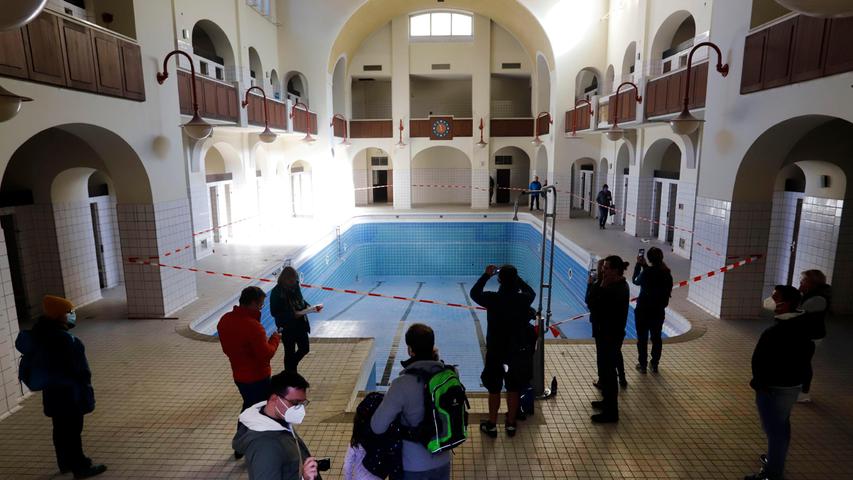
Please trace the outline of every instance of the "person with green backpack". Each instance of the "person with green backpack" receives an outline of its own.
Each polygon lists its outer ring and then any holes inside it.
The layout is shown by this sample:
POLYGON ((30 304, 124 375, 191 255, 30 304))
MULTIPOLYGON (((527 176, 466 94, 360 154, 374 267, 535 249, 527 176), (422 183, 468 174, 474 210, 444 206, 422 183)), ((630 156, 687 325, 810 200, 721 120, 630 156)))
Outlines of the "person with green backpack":
POLYGON ((468 404, 464 388, 454 367, 440 362, 435 345, 435 334, 429 326, 417 323, 410 326, 405 336, 410 358, 402 363, 404 370, 391 384, 381 403, 374 413, 370 423, 372 431, 378 435, 384 434, 395 420, 399 418, 404 439, 402 443, 403 469, 402 480, 449 480, 451 475, 451 449, 463 443, 467 437, 468 404))

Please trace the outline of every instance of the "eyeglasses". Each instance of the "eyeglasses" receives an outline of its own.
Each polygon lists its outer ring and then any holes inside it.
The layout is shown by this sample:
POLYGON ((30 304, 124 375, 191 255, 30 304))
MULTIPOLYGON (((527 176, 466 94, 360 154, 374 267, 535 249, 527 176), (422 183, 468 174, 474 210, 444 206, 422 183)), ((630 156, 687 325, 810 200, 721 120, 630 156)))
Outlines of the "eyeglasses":
POLYGON ((280 398, 284 401, 288 403, 291 407, 301 406, 306 407, 310 404, 310 400, 307 399, 303 400, 292 400, 282 397, 278 397, 280 398))

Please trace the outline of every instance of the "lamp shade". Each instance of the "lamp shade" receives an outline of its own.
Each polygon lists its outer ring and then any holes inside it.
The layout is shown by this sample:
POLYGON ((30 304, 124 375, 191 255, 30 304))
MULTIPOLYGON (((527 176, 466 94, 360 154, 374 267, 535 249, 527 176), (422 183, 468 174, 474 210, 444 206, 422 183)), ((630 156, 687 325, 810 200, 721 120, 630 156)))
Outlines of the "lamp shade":
POLYGON ((198 114, 195 114, 190 121, 183 125, 182 127, 188 136, 196 140, 202 140, 208 138, 212 133, 213 127, 198 116, 198 114))
POLYGON ((15 0, 5 2, 0 12, 0 31, 12 30, 20 28, 31 21, 41 13, 48 0, 15 0))
POLYGON ((694 117, 689 111, 684 110, 676 117, 669 121, 672 131, 677 134, 682 135, 688 135, 696 131, 703 121, 694 117))
POLYGON ((607 130, 606 129, 605 134, 608 139, 615 142, 621 140, 624 136, 625 131, 620 128, 611 128, 607 130))
POLYGON ((537 137, 532 140, 531 143, 532 144, 537 147, 541 146, 543 143, 539 137, 537 137))
POLYGON ((21 108, 22 102, 32 101, 31 98, 20 96, 10 92, 0 86, 0 122, 6 121, 17 115, 21 108))
POLYGON ((267 143, 272 143, 277 139, 277 135, 268 128, 270 127, 266 127, 264 131, 259 134, 259 138, 262 142, 267 143))
POLYGON ((303 136, 302 142, 306 143, 307 144, 312 144, 317 141, 316 140, 311 134, 309 131, 304 138, 303 136))
POLYGON ((777 3, 790 10, 810 16, 819 17, 840 17, 853 16, 853 3, 849 0, 776 0, 777 3))

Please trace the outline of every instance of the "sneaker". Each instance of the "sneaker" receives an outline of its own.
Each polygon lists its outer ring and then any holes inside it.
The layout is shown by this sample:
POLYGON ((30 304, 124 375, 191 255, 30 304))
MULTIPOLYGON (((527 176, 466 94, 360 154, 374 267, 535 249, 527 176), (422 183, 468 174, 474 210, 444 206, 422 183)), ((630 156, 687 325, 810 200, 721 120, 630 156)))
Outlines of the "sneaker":
POLYGON ((599 390, 603 390, 603 388, 599 381, 597 381, 593 383, 593 386, 599 390))
POLYGON ((243 458, 245 454, 234 451, 234 458, 235 460, 239 460, 243 458))
POLYGON ((591 421, 598 424, 609 423, 617 423, 619 419, 618 414, 600 413, 591 416, 591 421))
POLYGON ((647 367, 644 365, 638 363, 635 367, 636 370, 643 374, 646 374, 647 372, 647 367))
POLYGON ((100 464, 93 464, 86 469, 78 472, 74 472, 74 479, 83 479, 93 477, 104 473, 107 469, 106 465, 100 464))
POLYGON ((497 438, 497 428, 495 424, 487 421, 482 421, 480 424, 480 431, 485 434, 492 438, 497 438))
POLYGON ((656 374, 660 371, 659 370, 658 364, 654 363, 653 362, 650 366, 651 370, 652 373, 656 374))
POLYGON ((508 437, 513 437, 516 435, 517 431, 517 425, 505 424, 505 430, 508 437))
POLYGON ((604 401, 600 400, 596 400, 598 401, 593 401, 591 402, 591 406, 595 409, 599 410, 603 410, 605 407, 604 401))
POLYGON ((806 393, 800 392, 797 399, 797 403, 810 403, 813 401, 812 400, 809 393, 806 393))

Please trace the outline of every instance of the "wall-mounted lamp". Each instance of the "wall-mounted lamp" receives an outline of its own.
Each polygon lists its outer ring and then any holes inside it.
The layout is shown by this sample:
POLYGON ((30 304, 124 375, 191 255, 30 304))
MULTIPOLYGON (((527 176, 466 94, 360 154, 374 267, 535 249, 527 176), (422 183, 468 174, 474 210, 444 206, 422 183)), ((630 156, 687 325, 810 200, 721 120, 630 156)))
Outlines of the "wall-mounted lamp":
POLYGON ((346 146, 350 146, 352 144, 349 139, 348 134, 348 122, 345 116, 341 114, 334 114, 330 123, 330 127, 334 127, 334 119, 338 118, 343 121, 344 134, 344 138, 340 145, 346 146))
POLYGON ((619 115, 619 97, 621 89, 626 86, 631 86, 634 88, 635 96, 635 100, 638 104, 642 104, 642 98, 639 94, 639 91, 636 85, 632 82, 624 82, 618 86, 615 96, 615 100, 611 106, 613 107, 613 114, 614 122, 610 129, 606 130, 605 134, 608 139, 614 142, 620 140, 624 137, 625 130, 618 127, 619 115))
POLYGON ((185 56, 190 65, 190 73, 191 77, 190 82, 192 95, 193 109, 193 115, 189 122, 181 126, 185 133, 190 137, 196 140, 202 140, 210 136, 213 130, 212 126, 201 118, 199 114, 199 107, 197 99, 196 86, 196 76, 193 59, 189 54, 180 50, 174 50, 167 54, 163 62, 163 73, 158 72, 156 77, 158 84, 162 85, 169 76, 167 68, 167 64, 169 59, 176 54, 185 56))
POLYGON ((249 92, 256 90, 260 91, 263 98, 264 108, 264 121, 265 129, 259 136, 260 140, 265 143, 273 143, 276 139, 277 135, 270 130, 268 120, 268 110, 267 97, 264 90, 258 86, 253 86, 246 90, 242 106, 245 109, 249 103, 249 92))
POLYGON ((853 15, 853 4, 848 0, 776 0, 777 3, 790 10, 811 16, 820 17, 844 17, 853 15))
POLYGON ((403 138, 403 132, 404 128, 402 119, 400 119, 399 125, 398 130, 399 128, 399 140, 397 144, 395 145, 399 148, 402 148, 406 146, 406 143, 404 143, 403 138))
POLYGON ((307 106, 300 101, 294 104, 291 110, 290 118, 294 120, 296 113, 296 108, 300 106, 302 107, 301 109, 305 111, 306 117, 306 136, 301 140, 305 143, 309 144, 313 144, 317 140, 310 134, 310 122, 307 121, 309 117, 309 110, 307 106))
POLYGON ((684 135, 688 135, 694 132, 704 120, 698 119, 691 114, 689 110, 690 91, 692 72, 692 60, 694 52, 700 47, 707 46, 711 48, 716 52, 718 59, 716 66, 716 70, 725 78, 730 70, 728 64, 722 64, 722 55, 718 46, 711 42, 702 42, 693 47, 689 53, 686 73, 685 92, 683 102, 683 109, 679 115, 669 121, 672 131, 677 134, 684 135))
POLYGON ((25 25, 37 17, 47 4, 47 0, 17 0, 9 2, 4 2, 3 8, 0 11, 0 31, 15 30, 25 25))
POLYGON ((572 130, 570 136, 566 138, 572 139, 576 139, 583 138, 576 134, 577 128, 577 116, 578 108, 580 105, 585 103, 589 108, 589 116, 593 118, 593 109, 592 105, 590 101, 584 98, 576 100, 575 107, 572 112, 572 121, 571 126, 572 130))
POLYGON ((32 98, 17 95, 0 86, 0 122, 6 121, 17 115, 21 108, 22 103, 32 101, 32 98))
POLYGON ((534 138, 531 143, 537 148, 543 144, 543 143, 539 137, 539 120, 544 117, 548 117, 548 123, 553 125, 553 121, 549 112, 540 112, 536 117, 534 121, 534 138))
POLYGON ((482 117, 481 117, 479 125, 480 135, 480 139, 478 143, 475 144, 480 148, 485 148, 488 144, 484 140, 484 121, 482 117))

